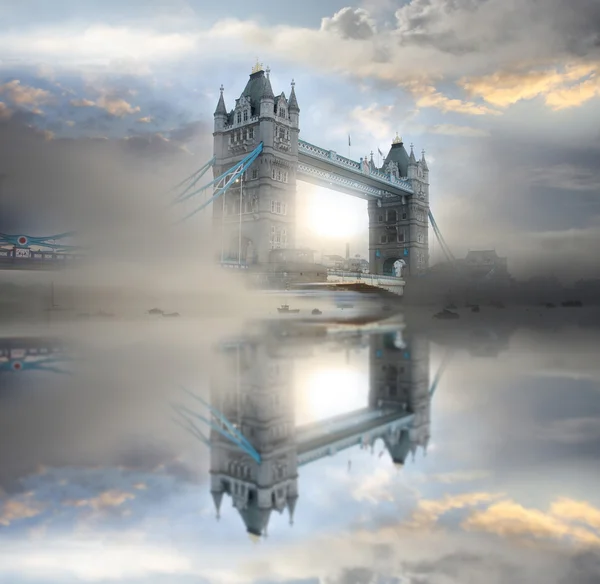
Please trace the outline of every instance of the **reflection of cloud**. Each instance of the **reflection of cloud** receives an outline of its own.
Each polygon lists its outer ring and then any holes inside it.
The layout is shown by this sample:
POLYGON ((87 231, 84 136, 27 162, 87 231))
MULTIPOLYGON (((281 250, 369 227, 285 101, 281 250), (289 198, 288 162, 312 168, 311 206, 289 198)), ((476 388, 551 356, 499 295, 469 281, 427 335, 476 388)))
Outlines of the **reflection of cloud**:
POLYGON ((0 120, 4 120, 8 119, 12 115, 12 111, 4 102, 0 102, 0 120))
MULTIPOLYGON (((535 509, 530 509, 510 500, 504 500, 494 504, 484 510, 475 511, 463 522, 462 527, 468 530, 492 533, 504 537, 532 537, 536 539, 551 539, 560 540, 569 539, 579 544, 600 546, 600 537, 588 530, 578 526, 571 525, 562 519, 535 509)), ((564 518, 572 519, 573 515, 579 517, 583 505, 571 505, 559 500, 557 508, 564 518)))
POLYGON ((5 501, 0 507, 0 525, 7 526, 16 521, 35 517, 41 514, 44 508, 42 504, 34 499, 32 494, 29 493, 23 496, 12 498, 5 501))
POLYGON ((135 121, 138 123, 151 123, 153 120, 152 116, 144 116, 146 117, 142 117, 135 121))
POLYGON ((89 507, 97 511, 105 510, 110 508, 122 506, 127 501, 136 498, 133 494, 117 490, 111 490, 101 493, 99 496, 89 499, 69 500, 64 503, 67 505, 77 507, 89 507))
POLYGON ((425 478, 431 481, 448 484, 473 481, 487 478, 490 476, 490 472, 486 471, 478 471, 460 471, 449 473, 430 475, 425 478))
POLYGON ((0 86, 0 95, 5 94, 12 103, 18 106, 22 106, 33 108, 37 111, 38 106, 48 102, 52 97, 49 91, 24 85, 18 80, 13 80, 0 86))
POLYGON ((394 496, 393 492, 390 488, 392 484, 392 475, 389 470, 380 469, 375 472, 366 476, 354 489, 352 495, 356 501, 361 501, 365 500, 373 503, 377 503, 381 501, 394 501, 394 496))
POLYGON ((472 507, 495 500, 503 495, 483 492, 475 492, 456 495, 448 495, 441 499, 437 500, 420 500, 417 507, 408 522, 409 526, 421 528, 429 527, 436 523, 440 517, 449 511, 454 510, 472 507))
POLYGON ((566 444, 588 444, 600 439, 600 419, 597 417, 583 417, 579 418, 571 418, 555 420, 550 422, 545 422, 536 429, 536 438, 545 442, 550 442, 566 444))

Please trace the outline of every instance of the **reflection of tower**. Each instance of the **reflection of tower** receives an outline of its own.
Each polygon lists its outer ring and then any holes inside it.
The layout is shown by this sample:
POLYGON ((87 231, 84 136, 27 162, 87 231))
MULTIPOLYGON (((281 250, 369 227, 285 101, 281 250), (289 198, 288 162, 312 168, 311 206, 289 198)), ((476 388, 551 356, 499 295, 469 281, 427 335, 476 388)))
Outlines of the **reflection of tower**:
POLYGON ((399 339, 397 333, 388 333, 383 335, 372 335, 370 350, 370 384, 369 405, 373 408, 384 408, 397 407, 413 414, 414 418, 409 428, 402 429, 390 436, 384 436, 384 442, 395 464, 403 464, 410 451, 414 456, 419 445, 426 451, 430 435, 429 355, 429 343, 425 338, 413 337, 406 337, 399 339))
POLYGON ((244 523, 249 534, 259 536, 266 533, 271 513, 274 509, 282 513, 287 507, 291 523, 298 494, 293 392, 291 386, 291 361, 277 357, 265 344, 253 343, 244 343, 224 352, 222 374, 213 381, 211 388, 211 403, 225 415, 249 441, 261 455, 260 465, 245 452, 213 430, 211 434, 211 491, 218 513, 224 493, 229 494, 244 523))

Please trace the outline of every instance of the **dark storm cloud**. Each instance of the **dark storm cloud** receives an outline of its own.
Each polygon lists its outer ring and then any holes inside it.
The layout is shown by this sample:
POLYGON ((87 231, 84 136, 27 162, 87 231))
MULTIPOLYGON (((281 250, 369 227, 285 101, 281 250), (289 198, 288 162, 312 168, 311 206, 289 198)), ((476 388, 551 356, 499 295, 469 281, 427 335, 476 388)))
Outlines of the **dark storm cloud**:
MULTIPOLYGON (((443 52, 458 55, 480 52, 488 53, 492 50, 512 45, 529 46, 532 52, 543 57, 546 50, 546 56, 565 54, 584 56, 596 51, 599 45, 600 6, 593 0, 528 0, 524 2, 513 2, 509 0, 413 0, 395 12, 402 45, 412 44, 424 47, 433 47, 443 52)), ((524 52, 521 57, 526 60, 533 55, 524 52)))
POLYGON ((346 7, 341 10, 331 17, 323 19, 321 28, 325 31, 329 31, 337 33, 340 37, 345 39, 364 40, 369 39, 374 36, 376 32, 375 25, 368 12, 362 9, 346 7))

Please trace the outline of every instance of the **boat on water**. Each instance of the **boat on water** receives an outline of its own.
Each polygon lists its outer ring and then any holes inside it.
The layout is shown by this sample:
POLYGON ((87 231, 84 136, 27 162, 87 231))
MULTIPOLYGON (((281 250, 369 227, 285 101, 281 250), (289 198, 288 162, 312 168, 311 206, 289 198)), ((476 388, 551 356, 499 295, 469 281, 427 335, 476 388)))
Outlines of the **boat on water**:
POLYGON ((277 308, 279 314, 296 314, 300 312, 300 310, 298 309, 290 309, 289 305, 287 304, 282 304, 281 307, 277 308))

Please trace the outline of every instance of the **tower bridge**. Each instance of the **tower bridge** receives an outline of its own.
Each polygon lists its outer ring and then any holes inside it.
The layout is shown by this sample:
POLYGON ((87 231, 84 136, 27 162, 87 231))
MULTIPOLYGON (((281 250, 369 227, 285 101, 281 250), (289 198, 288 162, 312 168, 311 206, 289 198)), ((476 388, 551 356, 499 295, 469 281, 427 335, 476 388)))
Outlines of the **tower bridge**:
POLYGON ((234 507, 243 519, 247 532, 255 536, 265 535, 271 512, 288 510, 291 522, 299 495, 299 472, 302 467, 351 447, 372 448, 379 439, 393 464, 403 465, 410 454, 414 456, 418 449, 426 450, 430 435, 430 401, 439 376, 430 388, 429 373, 429 343, 421 337, 404 338, 397 332, 369 335, 370 377, 368 397, 365 406, 354 411, 302 425, 296 425, 295 404, 296 400, 292 383, 295 351, 286 351, 284 340, 263 338, 235 343, 222 352, 221 373, 215 375, 211 383, 210 403, 204 403, 209 416, 191 415, 209 425, 209 433, 203 433, 188 416, 187 429, 210 448, 211 493, 219 515, 224 495, 230 497, 234 507))
POLYGON ((220 248, 221 261, 235 262, 242 266, 270 264, 274 250, 289 250, 289 257, 293 259, 296 240, 297 181, 303 181, 367 200, 369 221, 369 260, 371 274, 394 276, 394 263, 402 259, 407 274, 420 274, 428 267, 429 171, 424 153, 417 161, 412 144, 408 153, 401 138, 396 136, 381 168, 366 156, 357 161, 345 157, 332 150, 300 139, 300 109, 293 80, 289 95, 284 92, 275 95, 271 84, 270 71, 257 64, 253 69, 245 87, 230 110, 226 107, 223 85, 214 114, 213 159, 191 178, 184 191, 176 200, 182 202, 213 189, 213 195, 187 217, 211 205, 216 247, 220 248), (205 186, 189 192, 211 166, 215 179, 205 186))

